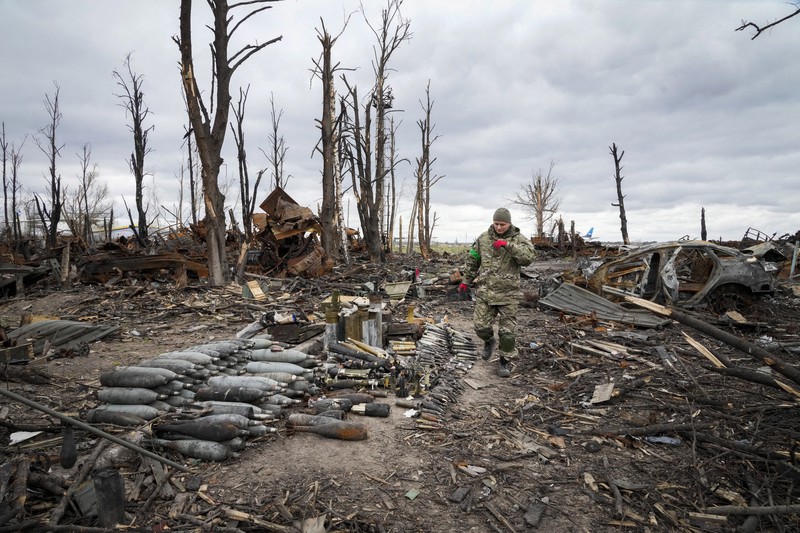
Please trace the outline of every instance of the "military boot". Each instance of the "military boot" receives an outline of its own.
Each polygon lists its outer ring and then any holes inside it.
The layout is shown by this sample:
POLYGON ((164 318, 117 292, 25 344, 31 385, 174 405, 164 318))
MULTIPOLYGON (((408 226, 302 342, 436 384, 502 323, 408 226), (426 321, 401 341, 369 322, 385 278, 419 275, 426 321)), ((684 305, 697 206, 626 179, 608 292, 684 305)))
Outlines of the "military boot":
POLYGON ((510 377, 511 373, 511 364, 509 360, 502 356, 500 356, 499 362, 499 366, 497 372, 497 376, 505 378, 510 377))
POLYGON ((493 351, 497 344, 497 340, 494 336, 484 342, 484 347, 481 353, 482 360, 488 360, 491 358, 493 351))

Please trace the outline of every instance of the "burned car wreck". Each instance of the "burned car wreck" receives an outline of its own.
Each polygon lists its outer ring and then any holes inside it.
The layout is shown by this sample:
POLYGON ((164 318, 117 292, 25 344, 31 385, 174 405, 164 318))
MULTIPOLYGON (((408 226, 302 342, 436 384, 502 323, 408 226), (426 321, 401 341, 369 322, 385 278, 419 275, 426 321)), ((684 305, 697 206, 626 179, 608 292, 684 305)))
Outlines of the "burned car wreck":
POLYGON ((754 296, 774 293, 778 282, 774 274, 780 269, 775 263, 767 262, 763 258, 729 247, 705 241, 672 241, 653 244, 629 250, 623 255, 610 259, 594 261, 572 273, 564 276, 565 280, 612 300, 631 295, 665 305, 675 305, 687 308, 706 306, 718 311, 743 310, 752 304, 754 296))

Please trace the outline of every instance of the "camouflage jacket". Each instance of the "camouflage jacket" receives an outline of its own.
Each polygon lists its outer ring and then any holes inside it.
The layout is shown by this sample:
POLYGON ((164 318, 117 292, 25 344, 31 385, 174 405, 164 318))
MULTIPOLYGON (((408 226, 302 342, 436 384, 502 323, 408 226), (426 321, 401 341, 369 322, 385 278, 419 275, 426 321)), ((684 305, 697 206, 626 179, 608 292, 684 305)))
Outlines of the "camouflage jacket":
POLYGON ((520 268, 528 265, 534 260, 536 253, 534 247, 530 240, 522 234, 516 226, 511 225, 507 231, 501 236, 496 233, 493 226, 477 238, 468 253, 463 271, 464 282, 476 289, 476 297, 485 301, 491 305, 502 305, 519 302, 522 296, 520 288, 520 268), (506 240, 508 245, 495 250, 492 245, 498 239, 506 240))

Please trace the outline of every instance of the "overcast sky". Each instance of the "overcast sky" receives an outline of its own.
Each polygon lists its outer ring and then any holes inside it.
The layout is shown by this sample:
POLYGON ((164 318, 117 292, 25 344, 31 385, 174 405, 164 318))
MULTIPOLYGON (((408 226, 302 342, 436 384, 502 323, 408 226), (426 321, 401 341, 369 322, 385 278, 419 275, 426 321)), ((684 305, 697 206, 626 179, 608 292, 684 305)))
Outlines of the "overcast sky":
MULTIPOLYGON (((766 25, 796 9, 784 0, 537 0, 405 0, 400 9, 414 36, 391 57, 389 83, 393 89, 398 155, 412 162, 420 155, 419 119, 423 117, 421 102, 429 81, 433 105, 435 173, 445 176, 432 189, 432 209, 439 219, 433 235, 439 241, 469 242, 489 226, 495 208, 510 207, 514 221, 528 236, 535 232, 526 212, 511 202, 520 187, 553 162, 562 218, 582 233, 594 226, 594 237, 612 242, 621 239, 611 144, 624 151, 622 185, 631 240, 666 240, 700 236, 700 211, 705 208, 709 239, 739 240, 749 226, 778 236, 800 230, 800 59, 800 19, 793 19, 751 41, 752 31, 736 32, 743 19, 766 25)), ((130 52, 133 70, 142 76, 152 132, 147 167, 151 200, 174 210, 178 195, 177 175, 185 158, 181 140, 187 120, 182 102, 177 47, 172 39, 178 32, 179 0, 0 0, 3 75, 0 79, 0 115, 9 143, 22 148, 20 175, 26 194, 43 193, 47 185, 45 157, 32 140, 49 121, 44 102, 60 86, 59 171, 69 190, 77 188, 78 152, 88 142, 101 179, 109 183, 118 216, 124 212, 122 199, 135 206, 133 180, 126 164, 133 144, 113 71, 124 72, 123 60, 130 52)), ((332 52, 361 96, 371 89, 374 39, 356 0, 286 0, 245 23, 234 46, 283 37, 246 62, 234 75, 233 90, 250 85, 245 129, 251 175, 268 164, 260 149, 268 148, 270 94, 283 114, 280 129, 287 146, 288 193, 299 203, 316 210, 321 199, 321 157, 312 153, 319 136, 315 121, 321 116, 321 85, 310 72, 321 49, 317 36, 323 20, 330 33, 339 34, 346 16, 355 12, 332 52)), ((397 171, 404 183, 401 216, 408 222, 413 165, 405 162, 397 171)), ((197 61, 206 60, 211 33, 198 21, 193 37, 197 61)), ((385 0, 364 0, 367 19, 377 27, 385 0)), ((236 162, 229 133, 224 174, 236 181, 236 162)), ((354 201, 344 197, 351 226, 358 227, 354 201)), ((195 16, 207 17, 207 2, 196 1, 195 16)), ((232 189, 227 199, 238 214, 238 201, 232 189)), ((270 193, 263 186, 258 199, 270 193)))

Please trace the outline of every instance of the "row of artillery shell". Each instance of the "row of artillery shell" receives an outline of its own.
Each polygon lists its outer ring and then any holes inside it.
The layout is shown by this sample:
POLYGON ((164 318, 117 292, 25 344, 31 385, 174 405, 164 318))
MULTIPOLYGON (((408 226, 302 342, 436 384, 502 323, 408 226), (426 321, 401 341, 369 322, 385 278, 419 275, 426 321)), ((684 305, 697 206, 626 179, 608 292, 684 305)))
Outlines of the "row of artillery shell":
POLYGON ((263 425, 280 416, 282 407, 300 402, 292 397, 313 392, 313 386, 309 381, 313 376, 313 369, 318 363, 314 357, 297 350, 272 350, 268 340, 251 339, 246 342, 224 342, 204 344, 181 350, 163 353, 136 366, 121 366, 101 375, 100 382, 103 387, 98 393, 98 399, 106 404, 86 412, 85 417, 89 422, 142 426, 177 407, 192 410, 203 410, 211 414, 192 420, 182 420, 154 426, 156 434, 150 441, 153 447, 169 448, 189 457, 205 460, 225 460, 244 446, 245 439, 275 432, 274 428, 263 425), (229 419, 219 417, 238 417, 249 422, 246 427, 237 426, 229 419))

